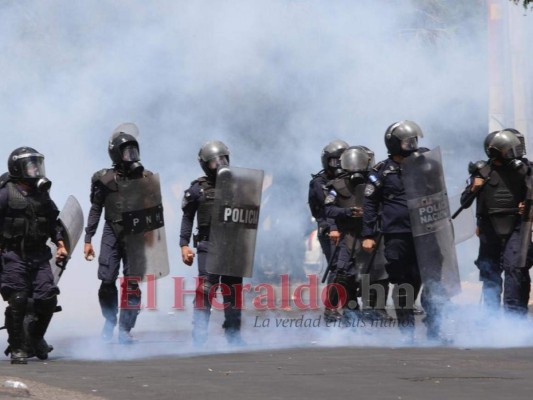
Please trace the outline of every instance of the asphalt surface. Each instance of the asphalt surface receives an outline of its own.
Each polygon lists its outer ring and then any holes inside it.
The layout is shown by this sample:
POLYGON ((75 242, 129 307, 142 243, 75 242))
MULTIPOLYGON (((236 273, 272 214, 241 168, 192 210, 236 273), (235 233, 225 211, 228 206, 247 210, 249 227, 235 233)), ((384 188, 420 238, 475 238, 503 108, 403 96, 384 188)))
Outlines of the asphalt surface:
MULTIPOLYGON (((533 346, 498 348, 460 345, 436 346, 425 341, 423 327, 417 326, 417 348, 402 344, 397 329, 378 328, 340 329, 332 328, 256 327, 254 318, 249 317, 243 333, 248 345, 240 348, 226 347, 218 324, 212 324, 211 337, 206 348, 199 350, 191 347, 189 330, 158 332, 139 332, 134 345, 105 344, 94 338, 66 338, 53 342, 56 348, 45 362, 32 358, 27 365, 10 365, 8 358, 0 361, 0 385, 8 379, 23 382, 29 389, 19 390, 0 386, 0 399, 11 398, 93 400, 100 399, 201 399, 220 398, 243 399, 429 399, 531 399, 533 391, 533 346)), ((260 315, 263 324, 268 316, 260 315)), ((524 343, 531 343, 529 335, 524 343)))
POLYGON ((159 357, 146 359, 108 362, 102 361, 78 361, 63 359, 53 359, 47 362, 31 362, 25 366, 2 366, 2 375, 6 372, 29 385, 34 399, 41 394, 37 386, 34 391, 31 383, 48 384, 48 398, 59 398, 55 394, 68 393, 70 398, 88 399, 96 397, 108 399, 198 399, 221 398, 244 399, 319 399, 340 398, 401 399, 494 399, 499 398, 530 399, 533 392, 533 348, 474 350, 439 348, 364 348, 342 347, 332 348, 292 349, 183 357, 159 357))

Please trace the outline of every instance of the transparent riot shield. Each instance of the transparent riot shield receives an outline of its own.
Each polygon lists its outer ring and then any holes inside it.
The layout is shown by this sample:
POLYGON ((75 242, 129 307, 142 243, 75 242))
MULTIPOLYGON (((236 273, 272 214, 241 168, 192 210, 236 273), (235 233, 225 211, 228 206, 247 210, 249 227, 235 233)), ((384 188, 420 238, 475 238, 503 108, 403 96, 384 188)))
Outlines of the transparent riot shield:
POLYGON ((224 167, 218 170, 209 237, 209 250, 206 268, 209 273, 231 276, 244 277, 251 277, 253 272, 253 265, 262 190, 264 172, 259 170, 231 167, 224 167))
MULTIPOLYGON (((474 207, 470 207, 463 210, 456 218, 452 220, 454 235, 455 244, 461 243, 469 239, 475 235, 476 227, 476 223, 474 213, 474 207)), ((450 209, 455 210, 459 209, 461 205, 460 202, 461 194, 449 197, 450 209)))
POLYGON ((402 178, 405 190, 416 251, 418 263, 422 280, 424 284, 438 285, 443 289, 447 296, 452 297, 460 292, 460 280, 449 203, 445 184, 440 150, 438 146, 435 150, 422 153, 415 153, 404 160, 402 164, 402 178))
POLYGON ((530 172, 526 179, 527 191, 526 196, 524 213, 522 216, 520 231, 520 256, 517 264, 519 268, 529 268, 528 257, 528 253, 531 246, 533 215, 533 177, 530 172))
POLYGON ((128 275, 145 279, 148 274, 156 279, 169 275, 169 265, 164 223, 163 211, 159 175, 155 174, 143 178, 121 181, 117 182, 121 205, 125 247, 129 268, 128 275))
POLYGON ((80 204, 74 196, 69 196, 65 204, 58 217, 61 227, 61 231, 66 249, 69 257, 58 265, 55 258, 57 248, 55 244, 49 240, 47 244, 51 248, 53 256, 51 262, 51 266, 54 278, 54 283, 57 285, 61 276, 64 271, 69 260, 82 234, 84 225, 83 214, 80 204))

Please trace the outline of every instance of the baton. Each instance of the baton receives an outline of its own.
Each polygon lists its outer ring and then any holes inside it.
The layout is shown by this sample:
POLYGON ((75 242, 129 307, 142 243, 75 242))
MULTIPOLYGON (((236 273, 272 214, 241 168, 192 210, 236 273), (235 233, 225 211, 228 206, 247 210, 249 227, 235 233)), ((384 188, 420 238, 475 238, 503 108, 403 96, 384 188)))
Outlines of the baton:
POLYGON ((326 269, 322 278, 321 283, 323 283, 325 282, 330 271, 332 270, 334 262, 337 256, 340 246, 338 243, 335 248, 334 252, 331 257, 328 263, 328 265, 326 269))

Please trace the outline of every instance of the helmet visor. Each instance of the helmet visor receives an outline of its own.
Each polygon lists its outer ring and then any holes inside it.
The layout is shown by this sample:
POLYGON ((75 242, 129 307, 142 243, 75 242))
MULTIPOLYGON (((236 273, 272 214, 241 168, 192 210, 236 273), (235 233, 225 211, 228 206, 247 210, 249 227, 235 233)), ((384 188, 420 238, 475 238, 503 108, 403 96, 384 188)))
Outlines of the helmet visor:
POLYGON ((228 166, 229 164, 226 156, 219 156, 209 160, 208 164, 208 168, 212 170, 215 170, 223 166, 228 166))
POLYGON ((520 145, 512 147, 506 151, 501 153, 503 159, 509 160, 523 157, 525 154, 524 149, 521 144, 520 145))
POLYGON ((333 157, 328 160, 328 166, 332 168, 340 168, 341 166, 340 158, 334 157, 333 157))
POLYGON ((21 173, 24 178, 38 178, 45 177, 45 173, 44 158, 36 156, 30 156, 25 158, 21 159, 21 173))
POLYGON ((126 162, 131 162, 140 161, 140 157, 138 148, 136 146, 132 145, 127 145, 129 146, 124 147, 122 151, 122 160, 126 162))
POLYGON ((405 138, 401 140, 401 149, 404 151, 414 151, 418 149, 418 142, 417 135, 413 137, 405 138))

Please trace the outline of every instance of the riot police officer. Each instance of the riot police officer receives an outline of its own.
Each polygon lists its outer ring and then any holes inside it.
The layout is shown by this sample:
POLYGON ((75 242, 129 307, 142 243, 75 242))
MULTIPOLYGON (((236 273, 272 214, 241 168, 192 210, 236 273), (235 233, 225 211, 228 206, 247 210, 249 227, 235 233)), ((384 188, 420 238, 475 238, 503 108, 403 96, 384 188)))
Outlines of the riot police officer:
POLYGON ((223 292, 225 320, 223 326, 228 343, 232 345, 238 345, 243 343, 240 333, 241 323, 241 311, 242 305, 237 304, 237 291, 242 284, 242 277, 219 275, 208 273, 206 269, 209 247, 209 236, 211 224, 211 213, 214 205, 217 171, 219 167, 228 166, 230 161, 230 153, 228 148, 222 141, 214 140, 201 145, 198 155, 198 160, 205 175, 193 181, 190 187, 185 191, 182 206, 183 214, 180 233, 180 242, 182 261, 190 267, 193 263, 195 253, 189 246, 193 228, 195 215, 197 219, 197 232, 194 236, 194 246, 197 250, 198 258, 198 276, 194 303, 192 336, 194 345, 199 347, 205 344, 208 334, 208 325, 211 312, 212 300, 215 295, 213 288, 218 282, 229 288, 229 292, 223 292))
POLYGON ((322 251, 329 263, 332 253, 332 241, 336 241, 339 238, 340 234, 336 228, 334 220, 325 216, 324 207, 324 202, 326 194, 325 185, 337 175, 342 172, 340 165, 340 158, 342 154, 349 146, 347 143, 341 140, 333 140, 323 148, 321 155, 322 170, 312 176, 309 186, 308 202, 311 213, 317 222, 318 236, 322 251))
POLYGON ((47 359, 50 348, 44 337, 56 307, 59 290, 55 284, 49 260, 53 257, 46 243, 49 238, 57 245, 56 261, 66 260, 67 254, 57 218, 60 213, 49 195, 51 182, 46 178, 43 155, 31 147, 19 147, 11 153, 8 160, 9 175, 7 181, 2 183, 0 190, 0 245, 3 268, 1 274, 1 293, 4 300, 8 302, 5 312, 11 364, 26 364, 28 357, 34 355, 41 359, 47 359), (29 324, 25 337, 24 320, 30 298, 32 298, 35 317, 29 324))
POLYGON ((467 209, 476 198, 477 229, 480 242, 479 253, 476 264, 480 272, 480 279, 483 284, 482 291, 484 303, 489 309, 495 310, 499 308, 503 288, 503 302, 505 311, 520 316, 527 315, 530 286, 529 264, 522 265, 530 244, 521 245, 521 228, 527 192, 527 180, 530 179, 531 171, 530 163, 524 158, 525 152, 524 144, 520 139, 521 133, 511 128, 489 133, 484 142, 484 148, 489 159, 470 165, 471 176, 461 198, 461 205, 467 209), (502 270, 504 275, 502 280, 502 270))
MULTIPOLYGON (((343 171, 337 178, 327 183, 326 187, 328 192, 325 201, 325 216, 333 219, 341 235, 338 245, 339 249, 338 254, 336 274, 333 282, 339 285, 344 289, 345 297, 338 295, 336 296, 344 310, 343 315, 346 322, 352 323, 356 315, 354 311, 360 308, 357 299, 357 283, 360 278, 360 273, 355 262, 356 245, 360 237, 362 225, 362 211, 365 184, 368 173, 374 163, 374 153, 368 148, 361 146, 353 146, 345 150, 340 158, 340 165, 343 171)), ((336 289, 331 287, 330 292, 336 289)))
POLYGON ((105 321, 101 336, 104 341, 111 341, 114 329, 117 324, 118 304, 118 293, 116 282, 122 261, 124 278, 122 286, 122 295, 128 297, 121 300, 120 314, 118 319, 119 331, 118 342, 126 344, 132 343, 133 337, 130 331, 135 325, 140 308, 141 296, 139 282, 142 277, 132 275, 130 268, 131 261, 126 254, 124 240, 124 227, 122 221, 122 213, 123 201, 119 200, 122 195, 120 182, 152 176, 152 172, 145 170, 140 161, 140 151, 137 139, 138 129, 133 123, 125 123, 118 126, 114 131, 108 143, 108 152, 112 162, 112 168, 101 169, 92 176, 90 197, 91 205, 86 228, 84 253, 86 259, 90 261, 96 256, 91 241, 97 229, 103 210, 105 222, 102 235, 99 259, 98 278, 101 282, 98 294, 101 311, 105 321))
MULTIPOLYGON (((401 331, 407 335, 407 340, 412 340, 414 333, 414 303, 419 293, 421 286, 421 278, 413 236, 402 175, 402 164, 404 160, 418 150, 418 138, 423 136, 422 130, 415 122, 404 120, 390 125, 385 132, 385 143, 389 155, 388 159, 378 163, 374 166, 365 190, 365 197, 363 211, 363 222, 362 235, 364 239, 362 245, 363 249, 370 252, 375 250, 377 233, 375 226, 380 217, 385 247, 386 268, 390 282, 395 285, 392 296, 394 303, 399 327, 401 331)), ((435 337, 438 333, 438 326, 430 326, 427 334, 435 337)), ((429 307, 426 303, 425 311, 438 311, 433 307, 429 307)), ((436 318, 428 318, 428 322, 435 322, 436 318)))
MULTIPOLYGON (((340 233, 336 226, 334 218, 327 218, 325 214, 324 205, 324 201, 327 193, 326 186, 327 182, 335 178, 335 176, 342 172, 340 165, 340 158, 342 154, 349 146, 345 141, 336 139, 327 144, 323 149, 321 153, 321 161, 323 169, 313 176, 309 184, 308 202, 311 213, 317 224, 317 236, 323 253, 329 266, 331 266, 332 271, 328 273, 328 283, 332 283, 334 278, 334 269, 335 260, 330 260, 335 253, 336 244, 340 237, 340 233)), ((326 306, 324 315, 326 319, 337 319, 338 315, 335 309, 326 306)))

